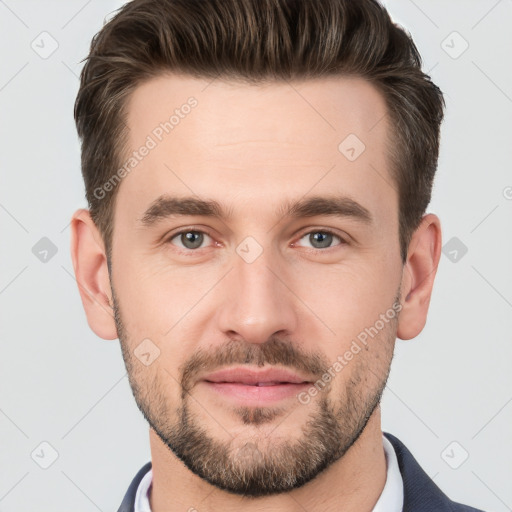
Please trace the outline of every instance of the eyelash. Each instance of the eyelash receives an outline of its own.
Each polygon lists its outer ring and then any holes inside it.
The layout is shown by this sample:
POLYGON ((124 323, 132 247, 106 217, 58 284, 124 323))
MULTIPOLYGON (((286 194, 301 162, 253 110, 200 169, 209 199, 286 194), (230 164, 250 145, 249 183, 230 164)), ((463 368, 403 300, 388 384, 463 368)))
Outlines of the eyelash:
MULTIPOLYGON (((321 248, 308 247, 304 248, 311 252, 326 252, 339 246, 348 245, 347 241, 339 235, 333 231, 328 229, 314 229, 302 233, 297 240, 300 240, 310 233, 321 233, 331 235, 339 240, 339 244, 321 249, 321 248)), ((172 243, 172 240, 181 235, 187 233, 192 232, 206 235, 213 239, 213 237, 207 232, 202 230, 191 228, 184 229, 173 234, 166 239, 165 243, 172 243)), ((186 254, 192 254, 200 251, 200 250, 205 248, 190 249, 178 247, 176 246, 179 251, 186 254)))

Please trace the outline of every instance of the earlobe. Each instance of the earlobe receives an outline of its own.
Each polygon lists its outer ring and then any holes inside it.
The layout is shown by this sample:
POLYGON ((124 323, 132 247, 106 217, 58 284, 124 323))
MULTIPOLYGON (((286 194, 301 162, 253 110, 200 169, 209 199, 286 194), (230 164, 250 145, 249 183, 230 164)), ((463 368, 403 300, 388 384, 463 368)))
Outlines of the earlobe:
POLYGON ((73 215, 71 222, 71 255, 78 288, 90 328, 101 338, 110 340, 118 338, 112 306, 112 293, 110 285, 105 248, 100 234, 90 215, 89 211, 85 209, 79 209, 73 215))
POLYGON ((408 340, 417 336, 423 329, 425 325, 435 277, 441 254, 441 227, 439 218, 433 214, 428 214, 423 217, 420 225, 414 233, 410 243, 407 261, 403 269, 401 293, 402 301, 402 308, 398 322, 397 337, 403 340, 408 340))

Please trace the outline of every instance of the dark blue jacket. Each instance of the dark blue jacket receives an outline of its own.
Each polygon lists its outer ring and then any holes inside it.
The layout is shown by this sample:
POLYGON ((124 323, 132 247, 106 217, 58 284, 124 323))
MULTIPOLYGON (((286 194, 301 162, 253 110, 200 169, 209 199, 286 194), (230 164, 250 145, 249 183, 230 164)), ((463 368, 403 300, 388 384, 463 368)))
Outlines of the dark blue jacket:
MULTIPOLYGON (((404 501, 403 512, 483 512, 474 508, 453 502, 441 491, 420 466, 411 453, 399 439, 385 431, 384 434, 392 444, 395 450, 404 486, 404 501)), ((131 483, 123 500, 118 512, 134 512, 134 502, 137 489, 141 480, 151 467, 151 462, 147 462, 139 471, 131 483)))

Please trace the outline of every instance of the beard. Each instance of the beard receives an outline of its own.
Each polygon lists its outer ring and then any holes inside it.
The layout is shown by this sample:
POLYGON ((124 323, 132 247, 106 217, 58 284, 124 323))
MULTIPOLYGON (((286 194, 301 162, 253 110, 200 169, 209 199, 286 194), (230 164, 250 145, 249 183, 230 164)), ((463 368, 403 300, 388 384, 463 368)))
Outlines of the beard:
MULTIPOLYGON (((296 409, 291 407, 233 407, 232 411, 244 425, 256 426, 277 423, 267 435, 256 433, 249 438, 234 436, 224 441, 214 437, 194 410, 204 408, 191 394, 198 375, 232 364, 279 365, 321 378, 332 365, 322 356, 303 352, 297 344, 273 337, 263 344, 253 344, 231 340, 212 351, 197 350, 180 369, 180 381, 176 380, 164 367, 144 368, 133 354, 133 346, 126 331, 121 312, 112 287, 114 316, 131 387, 137 406, 150 426, 162 441, 189 470, 215 487, 234 494, 253 498, 280 494, 301 487, 342 457, 358 439, 380 402, 389 374, 398 320, 398 313, 371 343, 386 345, 376 355, 375 359, 370 356, 367 345, 350 363, 350 374, 341 395, 332 397, 330 381, 318 394, 317 400, 296 406, 310 408, 308 419, 296 428, 299 435, 292 439, 269 435, 296 409), (173 379, 181 390, 180 404, 173 404, 167 391, 173 379), (284 416, 280 423, 275 420, 280 416, 284 416)), ((218 421, 207 411, 212 424, 218 421)))

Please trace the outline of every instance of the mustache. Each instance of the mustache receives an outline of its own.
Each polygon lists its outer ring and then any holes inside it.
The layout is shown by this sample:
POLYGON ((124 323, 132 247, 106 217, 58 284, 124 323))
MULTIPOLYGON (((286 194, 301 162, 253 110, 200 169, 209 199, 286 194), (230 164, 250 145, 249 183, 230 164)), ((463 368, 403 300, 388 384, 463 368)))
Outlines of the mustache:
POLYGON ((279 365, 321 378, 330 365, 324 356, 307 352, 294 343, 273 337, 263 344, 253 344, 231 339, 225 344, 210 350, 200 349, 181 367, 181 387, 184 392, 189 391, 200 375, 212 372, 227 366, 238 365, 256 365, 260 367, 267 365, 279 365))

